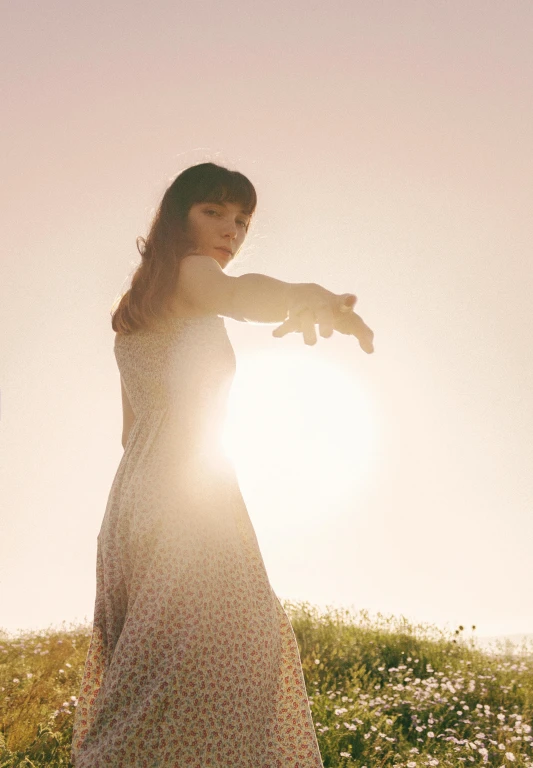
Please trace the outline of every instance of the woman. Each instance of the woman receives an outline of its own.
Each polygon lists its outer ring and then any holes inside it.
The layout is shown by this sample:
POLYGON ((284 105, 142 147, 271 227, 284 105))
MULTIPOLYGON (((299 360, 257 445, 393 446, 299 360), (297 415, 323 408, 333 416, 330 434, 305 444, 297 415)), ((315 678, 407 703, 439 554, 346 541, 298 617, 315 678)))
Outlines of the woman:
POLYGON ((252 322, 281 323, 272 333, 279 337, 291 331, 303 332, 305 344, 316 343, 315 322, 325 338, 335 330, 356 335, 363 350, 372 353, 372 332, 352 310, 355 295, 336 295, 316 284, 291 284, 256 273, 230 277, 223 270, 243 245, 256 205, 255 189, 245 175, 207 162, 183 170, 166 190, 142 250, 142 261, 113 314, 114 350, 121 377, 124 414, 123 444, 125 449, 114 479, 97 542, 97 586, 93 627, 73 728, 72 763, 81 768, 323 768, 311 716, 296 639, 289 620, 270 585, 260 550, 232 465, 222 450, 221 436, 228 392, 235 369, 235 356, 224 326, 224 316, 252 322))

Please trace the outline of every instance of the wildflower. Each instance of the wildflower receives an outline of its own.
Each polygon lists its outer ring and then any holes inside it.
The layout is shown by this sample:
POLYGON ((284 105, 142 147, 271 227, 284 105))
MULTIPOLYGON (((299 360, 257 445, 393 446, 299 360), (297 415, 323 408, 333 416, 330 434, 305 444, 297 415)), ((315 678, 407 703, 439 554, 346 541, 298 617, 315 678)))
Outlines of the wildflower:
POLYGON ((416 768, 417 763, 413 761, 409 761, 408 763, 407 761, 407 768, 416 768))
POLYGON ((31 673, 25 673, 27 674, 27 678, 32 678, 33 676, 33 674, 31 673))
POLYGON ((18 683, 20 682, 19 679, 15 678, 13 679, 13 683, 18 683))
POLYGON ((430 738, 434 738, 435 735, 434 734, 432 731, 429 731, 427 735, 430 738))
POLYGON ((505 754, 506 759, 507 759, 513 762, 516 759, 513 753, 507 752, 505 754))
POLYGON ((340 755, 342 757, 350 758, 351 756, 351 754, 347 752, 341 752, 340 755))
POLYGON ((320 660, 319 659, 315 659, 314 662, 316 665, 320 664, 320 660))

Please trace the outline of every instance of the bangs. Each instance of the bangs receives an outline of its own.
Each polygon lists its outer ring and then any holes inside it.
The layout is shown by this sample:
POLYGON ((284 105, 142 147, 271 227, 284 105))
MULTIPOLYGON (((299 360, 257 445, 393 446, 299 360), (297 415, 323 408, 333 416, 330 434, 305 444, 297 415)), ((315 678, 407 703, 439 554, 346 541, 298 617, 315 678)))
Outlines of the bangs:
POLYGON ((220 173, 210 174, 209 178, 200 179, 197 185, 192 203, 201 203, 206 202, 239 204, 246 215, 252 215, 257 205, 257 199, 255 189, 249 180, 243 175, 236 171, 230 171, 222 168, 220 173))

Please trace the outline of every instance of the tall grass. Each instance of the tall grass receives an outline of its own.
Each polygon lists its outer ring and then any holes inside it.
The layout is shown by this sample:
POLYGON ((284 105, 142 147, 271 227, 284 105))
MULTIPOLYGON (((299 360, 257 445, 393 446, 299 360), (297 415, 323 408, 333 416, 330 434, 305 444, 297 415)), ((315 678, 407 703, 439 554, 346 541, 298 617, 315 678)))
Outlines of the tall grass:
MULTIPOLYGON (((307 603, 282 603, 290 618, 297 638, 313 718, 325 768, 351 766, 413 768, 420 766, 455 767, 465 765, 533 767, 532 729, 533 709, 533 648, 498 648, 498 654, 480 650, 473 641, 464 642, 461 626, 451 635, 430 625, 411 625, 404 619, 378 617, 372 621, 364 611, 355 615, 335 609, 322 613, 307 603)), ((69 766, 72 721, 91 632, 90 624, 14 636, 0 635, 0 768, 19 766, 44 767, 69 766)))

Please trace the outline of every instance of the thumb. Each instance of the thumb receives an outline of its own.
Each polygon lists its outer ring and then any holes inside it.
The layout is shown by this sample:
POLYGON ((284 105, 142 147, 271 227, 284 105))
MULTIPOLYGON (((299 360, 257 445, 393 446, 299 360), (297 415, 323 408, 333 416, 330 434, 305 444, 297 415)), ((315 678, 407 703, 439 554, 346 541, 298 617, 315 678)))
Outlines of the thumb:
POLYGON ((341 311, 347 311, 351 310, 357 301, 357 297, 354 294, 346 293, 339 296, 340 303, 340 307, 341 311))

